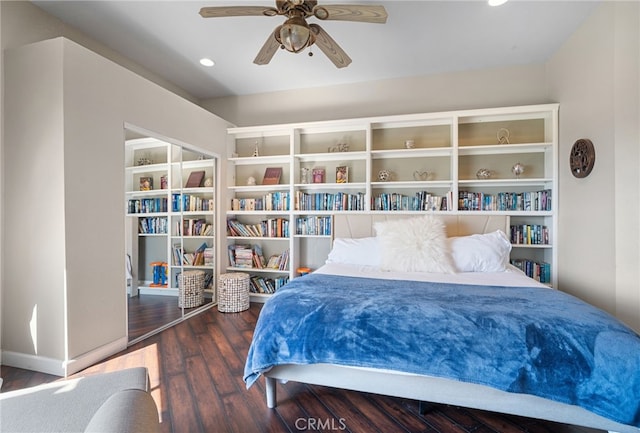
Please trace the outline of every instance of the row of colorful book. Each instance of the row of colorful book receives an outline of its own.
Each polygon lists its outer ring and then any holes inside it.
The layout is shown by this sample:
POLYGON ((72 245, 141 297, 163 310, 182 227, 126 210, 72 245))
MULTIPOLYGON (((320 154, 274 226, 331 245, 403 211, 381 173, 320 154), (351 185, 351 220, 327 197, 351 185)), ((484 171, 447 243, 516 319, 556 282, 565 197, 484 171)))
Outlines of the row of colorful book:
POLYGON ((528 276, 542 283, 549 284, 551 283, 551 265, 546 262, 539 262, 531 260, 525 259, 512 259, 510 263, 522 271, 528 276))
POLYGON ((172 260, 173 265, 178 266, 212 266, 214 262, 214 255, 213 248, 209 247, 206 243, 203 243, 192 253, 184 251, 183 245, 179 244, 174 244, 172 250, 173 251, 172 260))
POLYGON ((301 191, 296 191, 295 196, 295 209, 305 211, 309 210, 322 211, 361 211, 365 209, 365 194, 360 192, 352 194, 343 192, 333 193, 308 193, 301 191))
POLYGON ((438 196, 425 191, 420 191, 411 196, 398 193, 382 193, 372 198, 372 210, 391 211, 445 211, 449 208, 447 196, 438 196))
POLYGON ((286 271, 288 269, 289 257, 289 250, 287 249, 280 254, 272 254, 267 261, 264 256, 261 246, 257 244, 252 245, 244 244, 230 244, 228 248, 229 265, 232 267, 250 269, 269 269, 286 271))
POLYGON ((150 213, 159 213, 168 211, 168 202, 167 198, 162 198, 157 198, 132 199, 128 200, 128 210, 127 210, 129 214, 150 213))
POLYGON ((255 293, 267 294, 271 294, 275 293, 278 289, 288 283, 290 277, 286 276, 271 278, 266 278, 262 276, 255 275, 250 277, 250 292, 255 293))
POLYGON ((537 245, 547 245, 550 243, 549 236, 549 230, 547 226, 534 224, 522 224, 518 225, 510 225, 510 239, 512 244, 537 245))
POLYGON ((289 204, 289 192, 273 192, 267 194, 260 198, 231 198, 231 210, 236 211, 287 211, 290 209, 289 204))
POLYGON ((494 194, 481 192, 463 191, 459 191, 458 200, 458 209, 463 210, 502 211, 550 211, 552 208, 552 203, 551 190, 546 189, 544 190, 518 193, 516 192, 502 192, 494 194))
POLYGON ((141 234, 167 234, 168 230, 167 217, 144 217, 142 218, 138 218, 138 232, 141 234))
POLYGON ((181 222, 177 221, 175 225, 177 234, 179 236, 209 236, 213 235, 213 225, 202 218, 198 219, 185 219, 181 222))
POLYGON ((172 196, 172 212, 205 211, 211 211, 215 210, 213 198, 187 194, 180 194, 174 193, 172 196))
POLYGON ((289 220, 282 218, 268 218, 257 224, 246 224, 241 222, 236 219, 228 219, 227 222, 228 233, 230 236, 243 237, 273 237, 284 238, 289 237, 289 220))
POLYGON ((311 235, 328 236, 332 234, 332 216, 305 216, 296 218, 296 235, 311 235))

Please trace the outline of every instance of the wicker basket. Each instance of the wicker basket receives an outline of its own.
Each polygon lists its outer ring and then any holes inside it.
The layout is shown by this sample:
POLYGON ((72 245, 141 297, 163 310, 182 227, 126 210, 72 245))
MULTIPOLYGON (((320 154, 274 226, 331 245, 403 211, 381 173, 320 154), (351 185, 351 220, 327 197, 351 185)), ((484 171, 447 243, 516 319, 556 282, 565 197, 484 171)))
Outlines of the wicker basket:
POLYGON ((240 312, 248 309, 250 305, 249 287, 250 285, 249 274, 241 273, 236 273, 220 274, 218 285, 218 310, 221 312, 240 312))
POLYGON ((205 273, 204 271, 193 270, 191 271, 185 271, 178 276, 178 307, 183 308, 192 308, 200 306, 204 303, 205 273))

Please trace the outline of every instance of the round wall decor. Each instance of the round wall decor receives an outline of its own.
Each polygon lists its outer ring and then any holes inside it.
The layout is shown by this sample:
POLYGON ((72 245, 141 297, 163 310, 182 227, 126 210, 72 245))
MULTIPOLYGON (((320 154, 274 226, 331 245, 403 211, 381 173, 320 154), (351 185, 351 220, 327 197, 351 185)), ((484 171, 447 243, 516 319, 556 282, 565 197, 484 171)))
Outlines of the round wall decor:
POLYGON ((594 167, 595 159, 595 150, 592 141, 588 139, 578 139, 572 147, 570 154, 570 168, 573 175, 577 178, 583 178, 588 176, 594 167))

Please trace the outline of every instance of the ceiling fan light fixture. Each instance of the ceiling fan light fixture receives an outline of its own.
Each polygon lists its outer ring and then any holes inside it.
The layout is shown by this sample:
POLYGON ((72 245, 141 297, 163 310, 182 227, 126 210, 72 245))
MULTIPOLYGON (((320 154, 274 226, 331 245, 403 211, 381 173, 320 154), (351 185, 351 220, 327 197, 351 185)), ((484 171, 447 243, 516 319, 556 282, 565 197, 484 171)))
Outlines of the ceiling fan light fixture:
POLYGON ((313 37, 309 27, 303 17, 293 17, 286 21, 275 34, 278 41, 286 50, 295 53, 297 53, 313 43, 313 37))

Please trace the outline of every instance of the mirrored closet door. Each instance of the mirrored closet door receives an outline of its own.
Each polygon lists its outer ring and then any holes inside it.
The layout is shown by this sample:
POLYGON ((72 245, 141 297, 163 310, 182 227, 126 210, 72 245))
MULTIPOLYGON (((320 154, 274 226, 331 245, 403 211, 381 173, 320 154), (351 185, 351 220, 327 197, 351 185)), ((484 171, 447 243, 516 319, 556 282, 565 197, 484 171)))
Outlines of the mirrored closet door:
POLYGON ((126 289, 128 306, 128 338, 130 344, 136 342, 180 321, 187 317, 213 305, 216 301, 215 288, 216 273, 215 258, 216 245, 215 188, 217 158, 206 151, 169 139, 159 137, 129 125, 125 132, 125 243, 126 247, 125 258, 127 273, 126 289))

